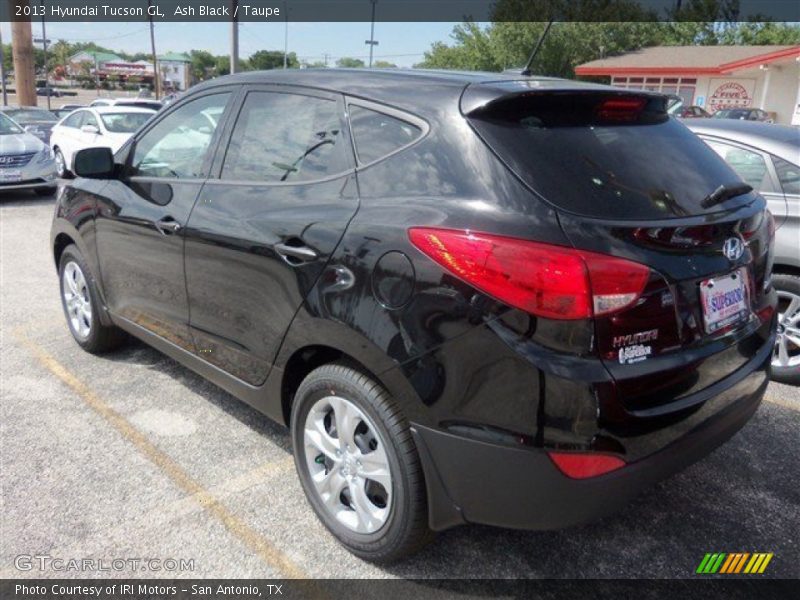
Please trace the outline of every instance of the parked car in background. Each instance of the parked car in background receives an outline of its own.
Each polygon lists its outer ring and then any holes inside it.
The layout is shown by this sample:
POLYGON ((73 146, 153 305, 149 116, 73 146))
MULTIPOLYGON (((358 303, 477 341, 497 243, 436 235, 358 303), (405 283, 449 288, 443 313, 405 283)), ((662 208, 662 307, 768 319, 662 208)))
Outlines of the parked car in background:
POLYGON ((528 529, 551 529, 591 521, 623 505, 637 492, 707 454, 738 431, 756 411, 766 388, 776 329, 776 294, 770 283, 774 232, 765 199, 750 189, 718 155, 667 112, 664 95, 580 82, 509 74, 357 69, 294 69, 244 73, 200 83, 155 116, 115 156, 106 148, 87 148, 75 155, 76 178, 59 198, 50 234, 66 323, 77 344, 88 352, 109 351, 129 331, 290 428, 297 472, 311 508, 337 539, 357 556, 376 561, 396 560, 419 549, 437 531, 467 522, 528 529))
POLYGON ((163 103, 157 100, 146 98, 119 98, 115 99, 105 98, 99 98, 90 103, 89 107, 114 106, 123 106, 147 108, 157 111, 163 107, 163 103))
POLYGON ((772 364, 772 375, 775 380, 796 385, 800 384, 800 130, 796 127, 744 121, 706 120, 686 124, 716 151, 743 179, 766 198, 776 224, 776 246, 772 282, 779 295, 779 329, 772 364))
POLYGON ((61 90, 51 87, 40 87, 42 88, 37 88, 36 92, 37 96, 43 96, 60 97, 64 94, 61 90))
POLYGON ((0 111, 11 118, 15 122, 20 125, 28 132, 40 139, 43 143, 48 144, 51 131, 53 126, 58 122, 59 118, 52 112, 43 108, 33 107, 16 107, 9 106, 5 107, 0 107, 0 111))
POLYGON ((55 192, 57 187, 55 162, 50 148, 39 139, 26 131, 18 124, 4 114, 0 112, 0 191, 4 191, 30 189, 39 195, 49 195, 55 192))
POLYGON ((75 110, 86 107, 85 105, 75 104, 65 104, 60 107, 50 110, 60 119, 68 115, 75 110))
POLYGON ((676 112, 675 116, 686 119, 691 118, 710 118, 711 114, 706 111, 701 107, 692 105, 693 106, 683 106, 676 112))
POLYGON ((104 106, 102 107, 78 109, 64 118, 54 127, 50 140, 50 145, 53 151, 59 177, 69 176, 73 156, 78 150, 89 147, 108 147, 115 153, 130 137, 137 130, 155 114, 154 109, 119 106, 104 106))
POLYGON ((743 108, 741 109, 722 109, 718 110, 713 114, 713 118, 718 119, 730 119, 750 121, 757 121, 771 123, 773 120, 766 111, 756 108, 743 108))

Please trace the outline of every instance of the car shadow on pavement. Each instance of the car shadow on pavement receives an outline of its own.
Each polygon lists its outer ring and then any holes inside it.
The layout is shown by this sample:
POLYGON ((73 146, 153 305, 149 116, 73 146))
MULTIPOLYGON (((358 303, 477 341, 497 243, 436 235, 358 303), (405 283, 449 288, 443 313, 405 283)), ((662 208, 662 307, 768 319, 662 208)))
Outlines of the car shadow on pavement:
POLYGON ((291 440, 287 429, 249 406, 221 388, 203 378, 171 358, 135 338, 129 336, 124 345, 116 351, 105 354, 99 358, 112 361, 138 365, 168 375, 181 383, 188 389, 255 431, 269 438, 271 442, 291 454, 291 440))
POLYGON ((0 192, 0 208, 29 207, 53 204, 55 200, 55 195, 52 195, 43 197, 36 195, 32 192, 17 193, 5 192, 0 192))

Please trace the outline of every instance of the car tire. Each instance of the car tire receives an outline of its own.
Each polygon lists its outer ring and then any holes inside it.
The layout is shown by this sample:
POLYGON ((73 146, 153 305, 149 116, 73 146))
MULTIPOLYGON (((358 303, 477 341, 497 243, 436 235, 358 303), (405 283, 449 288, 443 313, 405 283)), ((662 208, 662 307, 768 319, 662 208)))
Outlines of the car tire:
POLYGON ((771 380, 792 385, 800 385, 800 276, 781 273, 775 273, 772 278, 772 283, 778 294, 778 310, 779 314, 778 333, 771 368, 771 380), (798 343, 791 341, 798 339, 798 343))
POLYGON ((298 388, 292 408, 291 429, 296 468, 308 501, 327 529, 353 554, 375 563, 391 563, 413 554, 434 537, 427 524, 427 501, 422 467, 407 421, 386 390, 371 378, 346 363, 332 363, 317 368, 306 377, 298 388), (343 422, 341 435, 337 425, 343 422))
POLYGON ((55 194, 58 190, 57 186, 50 186, 52 187, 40 188, 35 188, 34 191, 37 196, 50 196, 55 194))
POLYGON ((59 262, 59 279, 62 305, 69 329, 76 342, 87 352, 98 354, 115 349, 125 340, 125 334, 116 327, 103 325, 99 316, 100 302, 94 277, 77 247, 73 244, 64 249, 59 262))
POLYGON ((68 178, 72 175, 70 171, 67 167, 67 164, 64 156, 60 148, 56 147, 54 150, 54 157, 55 159, 57 176, 60 178, 68 178))

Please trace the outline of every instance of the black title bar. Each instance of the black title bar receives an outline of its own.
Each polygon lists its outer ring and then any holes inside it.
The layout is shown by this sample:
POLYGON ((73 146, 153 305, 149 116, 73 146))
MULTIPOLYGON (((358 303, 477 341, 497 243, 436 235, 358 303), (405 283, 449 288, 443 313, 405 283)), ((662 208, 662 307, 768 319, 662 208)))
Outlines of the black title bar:
MULTIPOLYGON (((718 21, 731 22, 800 21, 800 2, 795 0, 461 0, 376 0, 375 20, 380 22, 531 21, 587 21, 600 22, 623 21, 718 21)), ((156 22, 229 22, 234 19, 244 22, 347 22, 370 21, 372 17, 372 0, 153 0, 13 0, 0 0, 0 21, 46 19, 53 22, 76 22, 91 21, 124 22, 152 19, 156 22)))

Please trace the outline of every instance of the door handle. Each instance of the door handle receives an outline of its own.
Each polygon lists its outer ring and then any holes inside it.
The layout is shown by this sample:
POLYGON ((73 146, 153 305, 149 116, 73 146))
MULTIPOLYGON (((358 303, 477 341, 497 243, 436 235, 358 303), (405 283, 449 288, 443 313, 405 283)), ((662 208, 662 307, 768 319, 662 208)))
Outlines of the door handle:
POLYGON ((168 235, 176 233, 180 231, 182 227, 180 223, 176 221, 171 217, 167 216, 160 220, 155 223, 155 228, 165 235, 168 235))
POLYGON ((314 260, 318 257, 318 253, 310 247, 303 245, 292 245, 281 243, 273 245, 275 250, 285 261, 291 265, 296 265, 314 260))

